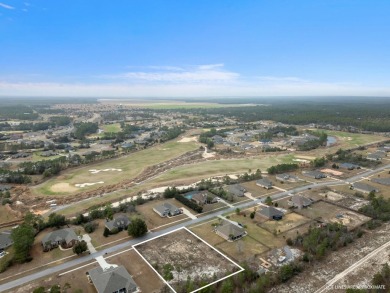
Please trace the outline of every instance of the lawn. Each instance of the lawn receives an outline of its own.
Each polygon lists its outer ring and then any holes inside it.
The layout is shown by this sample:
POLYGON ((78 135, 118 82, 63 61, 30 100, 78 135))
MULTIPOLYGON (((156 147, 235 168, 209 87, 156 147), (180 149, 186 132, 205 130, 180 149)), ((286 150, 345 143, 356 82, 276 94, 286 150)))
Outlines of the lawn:
POLYGON ((77 192, 91 190, 105 185, 118 183, 123 180, 128 180, 135 177, 141 173, 145 168, 179 156, 189 151, 197 149, 197 144, 193 142, 181 143, 175 141, 171 141, 166 143, 122 157, 66 171, 55 177, 41 184, 36 186, 32 189, 34 194, 41 195, 54 195, 61 196, 77 192), (83 183, 96 183, 103 182, 105 183, 79 188, 77 188, 73 185, 83 183), (120 169, 123 171, 113 170, 92 174, 89 170, 93 169, 102 170, 111 168, 120 169), (63 188, 64 183, 66 183, 68 188, 63 188), (61 188, 58 188, 58 184, 61 184, 61 188))
POLYGON ((278 234, 291 230, 297 227, 306 223, 310 222, 312 220, 305 217, 295 213, 289 213, 284 216, 282 220, 278 221, 268 220, 270 221, 263 222, 260 226, 265 229, 272 233, 274 233, 274 231, 278 234))
POLYGON ((276 193, 280 192, 281 191, 274 188, 270 189, 266 189, 257 185, 256 184, 256 180, 254 181, 249 181, 241 184, 247 191, 251 193, 252 197, 256 198, 260 197, 269 196, 276 193))
POLYGON ((259 255, 269 250, 269 248, 263 245, 250 236, 246 236, 241 239, 233 242, 226 241, 220 244, 216 245, 216 249, 217 248, 238 262, 242 262, 253 256, 259 255))
POLYGON ((270 167, 277 164, 291 162, 293 155, 279 155, 277 156, 266 156, 259 158, 236 159, 226 160, 219 160, 207 161, 175 168, 156 178, 156 182, 173 181, 183 179, 187 180, 191 179, 195 181, 210 176, 220 176, 228 174, 236 174, 246 172, 250 169, 253 170, 265 170, 270 167))

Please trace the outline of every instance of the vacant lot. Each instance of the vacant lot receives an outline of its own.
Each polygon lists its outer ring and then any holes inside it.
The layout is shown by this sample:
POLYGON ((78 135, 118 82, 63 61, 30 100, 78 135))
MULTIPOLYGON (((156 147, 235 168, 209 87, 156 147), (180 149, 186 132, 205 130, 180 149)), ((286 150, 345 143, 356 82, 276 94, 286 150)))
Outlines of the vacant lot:
POLYGON ((95 164, 89 165, 63 172, 61 175, 51 179, 33 188, 33 192, 37 194, 52 195, 62 196, 74 192, 74 188, 75 184, 90 183, 95 183, 95 185, 78 188, 78 191, 85 191, 109 184, 114 184, 126 179, 128 180, 135 177, 141 173, 145 168, 179 156, 189 151, 197 149, 197 146, 195 142, 180 143, 172 141, 145 150, 139 151, 129 155, 95 164), (68 183, 72 190, 53 191, 52 187, 59 183, 68 183), (92 169, 100 170, 116 168, 123 171, 115 171, 100 172, 96 174, 90 174, 92 169))
POLYGON ((336 222, 344 225, 348 227, 348 229, 353 229, 357 227, 370 220, 370 218, 358 213, 339 207, 338 206, 321 201, 313 204, 309 207, 301 210, 297 210, 296 212, 308 218, 321 220, 328 223, 332 223, 336 222))
POLYGON ((233 242, 224 241, 224 242, 215 246, 220 250, 227 254, 227 255, 235 260, 235 261, 240 262, 244 261, 254 256, 259 255, 269 250, 268 246, 263 245, 253 238, 249 236, 246 236, 241 239, 233 242))
POLYGON ((20 219, 15 212, 14 212, 7 206, 0 205, 0 223, 4 223, 20 219))
POLYGON ((273 221, 271 220, 261 223, 260 226, 265 229, 272 233, 277 234, 279 234, 293 229, 299 226, 307 223, 311 221, 311 219, 309 219, 298 214, 294 213, 289 213, 284 216, 282 220, 278 221, 273 221))
POLYGON ((199 278, 206 280, 218 279, 228 275, 239 270, 237 266, 200 240, 185 229, 182 229, 169 234, 136 246, 136 248, 140 253, 168 282, 176 291, 181 292, 182 285, 186 282, 188 278, 194 279, 199 278))

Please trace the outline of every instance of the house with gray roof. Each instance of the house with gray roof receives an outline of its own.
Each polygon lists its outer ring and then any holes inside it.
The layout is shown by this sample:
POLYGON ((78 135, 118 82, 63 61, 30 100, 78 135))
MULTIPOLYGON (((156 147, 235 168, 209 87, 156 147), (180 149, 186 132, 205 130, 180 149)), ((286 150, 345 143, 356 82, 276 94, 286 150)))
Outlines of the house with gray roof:
POLYGON ((295 182, 299 181, 299 178, 296 176, 290 174, 284 173, 282 174, 277 174, 275 177, 277 180, 285 182, 295 182))
POLYGON ((373 182, 388 186, 390 186, 390 178, 375 178, 371 180, 373 182))
POLYGON ((267 178, 263 178, 261 179, 260 179, 256 181, 256 185, 262 187, 266 189, 271 189, 273 186, 272 182, 268 179, 267 178))
POLYGON ((238 184, 235 184, 231 185, 227 185, 225 188, 226 192, 229 194, 231 194, 238 197, 243 197, 246 191, 246 190, 242 185, 238 184))
POLYGON ((370 160, 375 161, 379 161, 383 159, 385 156, 386 158, 386 152, 378 151, 367 155, 367 159, 370 160))
POLYGON ((192 196, 191 200, 195 202, 199 205, 201 205, 215 203, 217 202, 217 197, 211 193, 207 191, 200 191, 198 192, 197 192, 193 195, 192 196))
POLYGON ((360 166, 355 164, 349 163, 343 163, 339 165, 339 168, 344 169, 351 170, 358 169, 362 168, 360 166))
POLYGON ((105 226, 111 233, 114 229, 118 229, 119 231, 127 229, 127 228, 130 223, 130 222, 129 218, 125 215, 118 215, 113 220, 105 222, 105 226))
POLYGON ((65 228, 65 229, 56 230, 52 232, 45 235, 41 242, 43 247, 43 249, 45 252, 57 247, 60 245, 64 248, 70 248, 79 241, 79 240, 76 234, 73 229, 69 228, 65 228))
POLYGON ((183 212, 183 211, 172 204, 171 204, 167 202, 153 208, 153 209, 156 213, 162 217, 170 217, 182 214, 183 212))
POLYGON ((359 182, 354 182, 352 188, 353 186, 353 189, 359 192, 366 193, 375 192, 379 192, 379 189, 376 188, 368 184, 363 183, 359 182))
POLYGON ((12 187, 8 185, 0 185, 0 192, 9 191, 12 187))
POLYGON ((319 171, 313 170, 315 171, 304 171, 301 173, 307 177, 309 177, 315 179, 319 179, 326 178, 326 175, 323 173, 319 171))
POLYGON ((215 230, 216 234, 229 241, 232 241, 237 240, 241 238, 247 234, 243 227, 232 221, 230 221, 226 219, 227 220, 223 220, 221 224, 215 227, 215 230))
POLYGON ((257 213, 261 216, 265 217, 271 220, 280 220, 283 218, 284 214, 283 212, 271 206, 265 206, 267 207, 262 207, 257 213))
POLYGON ((13 241, 11 237, 11 232, 4 232, 0 233, 0 252, 11 246, 13 243, 13 241))
POLYGON ((309 199, 303 196, 299 195, 293 195, 291 199, 289 200, 288 204, 292 207, 300 209, 310 206, 312 203, 313 202, 309 199))
POLYGON ((138 287, 131 276, 128 272, 124 266, 118 266, 116 267, 111 267, 108 269, 104 270, 100 267, 95 268, 91 270, 86 273, 88 280, 95 286, 97 293, 129 293, 138 292, 138 287))

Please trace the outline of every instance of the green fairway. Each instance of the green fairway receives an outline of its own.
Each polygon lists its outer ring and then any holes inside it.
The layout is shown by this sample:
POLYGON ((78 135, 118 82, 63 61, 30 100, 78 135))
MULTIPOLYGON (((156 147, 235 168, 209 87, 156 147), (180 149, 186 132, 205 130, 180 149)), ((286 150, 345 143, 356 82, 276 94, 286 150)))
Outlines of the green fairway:
POLYGON ((251 158, 245 159, 220 160, 208 161, 175 168, 158 177, 152 181, 161 182, 167 182, 182 179, 188 180, 192 178, 195 180, 200 178, 236 173, 240 173, 247 172, 250 168, 253 172, 258 169, 264 171, 271 166, 282 163, 291 163, 294 156, 292 155, 279 155, 277 156, 270 156, 252 159, 251 158))
POLYGON ((343 147, 354 147, 362 145, 376 142, 386 140, 386 138, 382 136, 376 135, 365 134, 355 133, 345 132, 335 131, 331 131, 325 130, 328 136, 332 136, 334 137, 338 140, 338 144, 343 147))
POLYGON ((121 131, 121 128, 119 123, 114 123, 116 124, 111 124, 103 125, 101 128, 105 131, 103 132, 112 133, 116 133, 121 131))
POLYGON ((48 195, 61 196, 82 191, 91 190, 105 185, 114 184, 126 179, 127 180, 135 177, 141 173, 145 168, 179 156, 187 152, 199 148, 195 142, 187 142, 185 143, 172 141, 119 158, 102 162, 63 172, 60 176, 55 177, 33 188, 33 192, 38 195, 48 195), (80 188, 75 186, 75 184, 83 184, 86 183, 95 183, 95 185, 80 188), (93 174, 90 170, 100 170, 99 173, 93 174))

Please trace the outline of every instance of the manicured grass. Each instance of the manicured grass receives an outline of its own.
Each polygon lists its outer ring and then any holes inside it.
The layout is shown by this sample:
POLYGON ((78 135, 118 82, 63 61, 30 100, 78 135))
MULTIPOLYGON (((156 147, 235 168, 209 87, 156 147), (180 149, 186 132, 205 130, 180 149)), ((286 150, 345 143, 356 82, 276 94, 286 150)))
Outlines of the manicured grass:
POLYGON ((72 186, 78 183, 92 183, 102 181, 105 183, 77 189, 81 191, 91 190, 105 185, 117 183, 125 179, 130 179, 135 177, 141 173, 145 168, 179 156, 189 151, 197 149, 198 145, 194 142, 182 143, 171 141, 166 143, 122 157, 102 162, 63 172, 61 175, 51 179, 37 186, 32 189, 35 194, 42 195, 56 195, 58 196, 70 194, 75 190, 69 191, 65 190, 60 192, 54 192, 50 189, 57 183, 68 183, 72 186), (89 170, 94 169, 100 170, 109 168, 122 169, 122 171, 113 171, 101 172, 93 175, 89 170))
POLYGON ((156 182, 172 181, 183 178, 189 179, 193 178, 194 180, 203 178, 209 176, 221 176, 227 174, 247 172, 249 169, 254 170, 258 169, 265 170, 271 166, 282 163, 290 162, 294 156, 290 155, 280 155, 278 156, 270 156, 252 159, 253 158, 243 159, 221 160, 207 161, 175 168, 156 178, 156 182))
POLYGON ((335 131, 331 131, 325 130, 325 131, 328 135, 329 136, 334 136, 338 140, 338 144, 342 144, 338 147, 355 147, 359 145, 362 145, 379 141, 386 140, 386 138, 382 136, 376 135, 370 135, 366 134, 354 133, 335 131))

